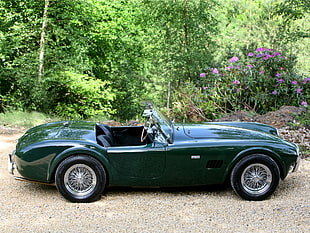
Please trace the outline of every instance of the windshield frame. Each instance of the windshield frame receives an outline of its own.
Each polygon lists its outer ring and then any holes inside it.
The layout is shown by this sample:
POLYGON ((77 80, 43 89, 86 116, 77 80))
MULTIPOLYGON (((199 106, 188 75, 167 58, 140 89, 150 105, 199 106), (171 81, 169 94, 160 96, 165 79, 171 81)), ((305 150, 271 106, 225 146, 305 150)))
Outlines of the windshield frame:
POLYGON ((166 138, 167 142, 171 144, 173 143, 174 135, 174 126, 170 119, 157 109, 154 105, 150 105, 149 108, 150 109, 145 110, 144 115, 145 116, 149 116, 151 121, 151 123, 157 124, 159 126, 158 129, 162 135, 166 138))

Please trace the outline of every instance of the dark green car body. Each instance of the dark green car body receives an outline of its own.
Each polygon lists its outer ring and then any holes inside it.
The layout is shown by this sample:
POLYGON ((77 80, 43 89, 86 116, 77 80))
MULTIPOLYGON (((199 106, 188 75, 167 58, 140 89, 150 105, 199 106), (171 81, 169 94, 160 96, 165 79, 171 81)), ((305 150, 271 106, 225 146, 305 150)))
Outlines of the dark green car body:
POLYGON ((60 163, 67 158, 78 155, 86 155, 94 158, 102 165, 106 173, 106 186, 162 187, 190 186, 216 184, 222 184, 229 179, 232 170, 238 162, 249 155, 262 154, 272 158, 279 167, 280 176, 283 180, 287 175, 291 167, 295 167, 299 160, 299 152, 297 146, 278 137, 276 129, 270 126, 256 123, 240 122, 220 122, 197 124, 173 124, 154 109, 146 116, 152 115, 153 120, 150 126, 145 128, 148 132, 147 140, 141 140, 144 126, 124 126, 110 127, 114 143, 104 146, 99 140, 100 124, 89 122, 78 121, 50 123, 32 128, 25 133, 18 141, 14 155, 9 158, 15 165, 20 175, 27 180, 49 183, 54 183, 57 169, 60 163))

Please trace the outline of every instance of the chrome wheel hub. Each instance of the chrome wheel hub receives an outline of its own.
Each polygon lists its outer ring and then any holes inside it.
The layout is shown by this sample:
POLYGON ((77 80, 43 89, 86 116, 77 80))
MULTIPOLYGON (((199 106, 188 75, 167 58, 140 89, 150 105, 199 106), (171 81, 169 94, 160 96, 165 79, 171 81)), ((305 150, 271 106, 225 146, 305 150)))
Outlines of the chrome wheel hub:
POLYGON ((272 174, 269 168, 263 164, 257 163, 248 166, 243 172, 241 176, 241 183, 243 188, 248 192, 252 194, 261 194, 265 192, 270 188, 272 180, 272 174))
POLYGON ((66 187, 69 192, 75 195, 82 196, 86 195, 92 192, 95 188, 97 179, 96 180, 96 175, 93 169, 88 166, 84 164, 76 164, 72 166, 71 166, 66 172, 64 176, 64 182, 66 187))

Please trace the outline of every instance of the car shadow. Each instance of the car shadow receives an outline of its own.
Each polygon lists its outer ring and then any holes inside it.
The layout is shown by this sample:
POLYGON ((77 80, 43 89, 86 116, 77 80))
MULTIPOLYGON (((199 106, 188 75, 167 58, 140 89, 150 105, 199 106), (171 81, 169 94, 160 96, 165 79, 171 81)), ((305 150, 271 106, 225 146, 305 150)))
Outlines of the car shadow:
POLYGON ((186 193, 190 194, 201 193, 201 192, 206 193, 223 193, 229 191, 233 192, 230 186, 221 184, 223 185, 205 185, 201 186, 179 187, 146 187, 148 188, 142 187, 108 187, 105 191, 104 195, 116 194, 125 193, 153 193, 151 192, 157 193, 159 192, 171 194, 182 194, 186 193))

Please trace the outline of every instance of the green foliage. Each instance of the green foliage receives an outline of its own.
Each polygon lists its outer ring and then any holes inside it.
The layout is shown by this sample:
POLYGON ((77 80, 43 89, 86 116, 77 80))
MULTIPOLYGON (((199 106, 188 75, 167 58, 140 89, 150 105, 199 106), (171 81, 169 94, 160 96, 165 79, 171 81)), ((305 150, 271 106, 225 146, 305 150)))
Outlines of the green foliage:
POLYGON ((140 108, 140 103, 146 94, 142 77, 145 67, 147 58, 145 52, 146 43, 143 41, 144 31, 139 24, 142 8, 138 5, 140 1, 125 1, 117 0, 115 1, 90 1, 93 5, 92 18, 93 23, 90 34, 90 46, 88 51, 88 55, 92 62, 91 66, 93 74, 100 80, 105 80, 110 81, 115 98, 111 103, 112 107, 115 111, 114 117, 120 119, 124 120, 133 118, 140 108))
POLYGON ((299 123, 301 125, 309 128, 310 126, 310 105, 306 106, 306 108, 307 110, 305 112, 300 115, 296 117, 296 119, 299 123))
POLYGON ((114 113, 111 107, 111 103, 115 96, 112 92, 112 90, 107 81, 103 81, 97 80, 89 76, 77 74, 73 72, 66 71, 58 74, 52 79, 48 81, 49 90, 48 91, 51 101, 48 105, 54 113, 64 118, 77 119, 81 118, 86 119, 99 115, 105 115, 105 118, 114 113))
POLYGON ((152 62, 148 68, 148 72, 146 77, 147 81, 146 85, 150 93, 159 93, 156 95, 151 95, 149 100, 155 100, 158 104, 162 105, 167 103, 169 108, 171 106, 169 97, 182 83, 186 83, 189 80, 195 80, 200 69, 204 66, 206 61, 213 62, 212 53, 214 48, 215 42, 211 37, 217 34, 216 27, 217 21, 213 13, 216 11, 216 1, 210 0, 205 0, 189 1, 185 0, 167 1, 161 1, 157 0, 153 1, 145 0, 143 8, 144 8, 143 23, 146 27, 147 36, 145 38, 148 44, 147 48, 152 62))
POLYGON ((26 127, 28 128, 33 127, 37 125, 53 121, 55 121, 58 119, 53 119, 46 115, 42 113, 36 112, 13 111, 12 111, 11 111, 4 113, 0 113, 0 125, 10 126, 15 127, 26 127))
POLYGON ((172 100, 173 98, 173 109, 169 113, 171 117, 178 121, 189 121, 198 122, 216 118, 220 112, 224 112, 223 108, 218 104, 221 104, 221 97, 213 91, 212 95, 206 93, 206 88, 200 88, 195 85, 191 82, 187 82, 182 84, 179 88, 173 95, 172 100))
POLYGON ((245 110, 249 110, 259 113, 265 113, 272 110, 279 109, 282 105, 307 106, 307 102, 310 98, 310 79, 296 74, 294 69, 295 63, 295 57, 287 56, 271 49, 259 48, 254 51, 249 53, 247 57, 242 60, 235 56, 228 60, 230 61, 222 68, 208 68, 205 72, 200 74, 200 81, 189 89, 187 84, 178 93, 182 93, 175 96, 176 101, 179 111, 176 113, 183 114, 187 120, 197 121, 197 118, 203 119, 204 117, 213 118, 225 112, 245 110), (188 116, 187 112, 191 112, 192 116, 188 116), (187 109, 195 109, 190 111, 187 109))
MULTIPOLYGON (((309 53, 301 46, 305 43, 309 44, 309 25, 308 21, 310 8, 308 0, 253 0, 255 1, 241 0, 237 1, 233 0, 220 1, 221 5, 219 9, 219 25, 218 23, 219 36, 216 38, 218 47, 214 54, 218 65, 233 56, 244 57, 247 51, 253 50, 258 47, 262 47, 271 48, 277 50, 286 51, 292 54, 296 54, 309 57, 309 53)), ((300 63, 299 68, 302 73, 309 73, 309 68, 305 69, 310 65, 307 59, 299 60, 300 63)))
MULTIPOLYGON (((276 79, 266 79, 259 76, 258 63, 255 72, 247 74, 248 80, 239 70, 219 70, 228 77, 213 77, 211 82, 199 78, 199 72, 205 67, 223 67, 226 60, 237 55, 246 67, 248 59, 247 52, 257 47, 265 47, 297 55, 297 61, 289 58, 284 65, 298 67, 300 72, 291 69, 284 77, 288 81, 277 89, 279 94, 292 95, 293 105, 308 98, 307 86, 302 83, 305 75, 309 75, 309 25, 307 19, 309 15, 309 0, 255 0, 251 1, 241 0, 199 0, 195 1, 183 0, 114 0, 66 0, 58 1, 50 0, 47 9, 47 17, 43 17, 46 1, 0 0, 0 111, 16 109, 29 111, 34 110, 74 118, 87 118, 106 110, 108 115, 118 120, 134 119, 141 111, 142 100, 152 101, 161 107, 173 107, 172 111, 179 119, 192 118, 191 112, 197 112, 197 119, 213 118, 228 110, 241 109, 245 106, 260 111, 274 108, 285 101, 267 91, 276 79), (238 93, 234 92, 236 87, 232 83, 237 77, 244 85, 251 86, 252 93, 261 93, 253 99, 249 89, 245 90, 243 86, 238 93), (39 57, 42 47, 40 43, 41 35, 44 35, 43 75, 39 75, 39 57), (303 94, 296 94, 296 86, 288 83, 296 80, 303 94), (99 94, 106 95, 105 101, 99 98, 99 94), (104 85, 100 90, 93 87, 104 85), (47 23, 44 29, 42 22, 47 23), (86 97, 92 101, 85 101, 86 97), (103 101, 100 106, 99 99, 103 101)), ((263 64, 267 70, 271 67, 274 71, 264 70, 272 76, 282 63, 263 64)))

